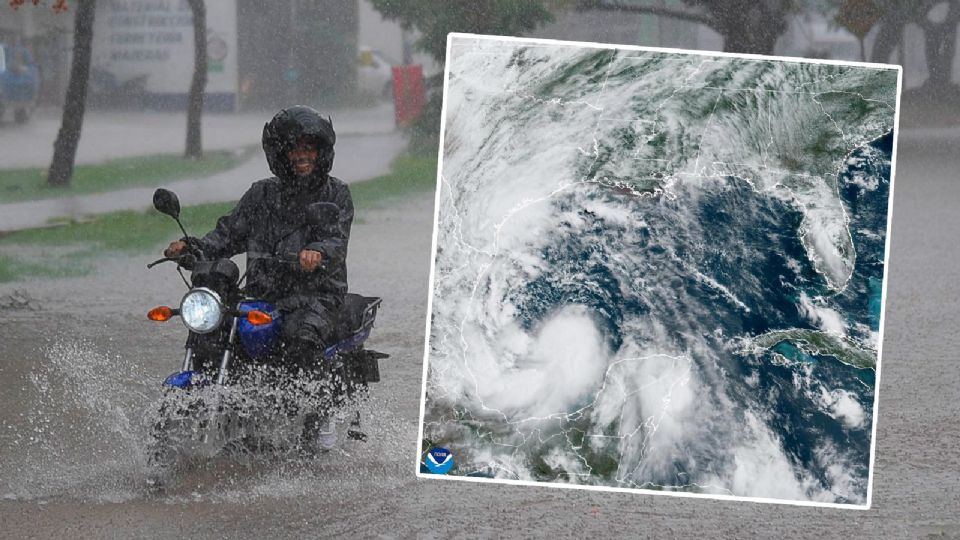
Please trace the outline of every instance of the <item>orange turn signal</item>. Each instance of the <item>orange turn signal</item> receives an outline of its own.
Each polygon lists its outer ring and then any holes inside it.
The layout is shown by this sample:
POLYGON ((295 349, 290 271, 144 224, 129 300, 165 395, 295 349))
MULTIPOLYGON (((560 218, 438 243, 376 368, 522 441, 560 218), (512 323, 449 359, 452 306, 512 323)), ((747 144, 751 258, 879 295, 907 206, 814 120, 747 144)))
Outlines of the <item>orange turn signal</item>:
POLYGON ((246 317, 248 321, 252 324, 256 326, 268 324, 272 322, 273 320, 272 316, 262 311, 256 310, 252 310, 247 313, 246 317))
POLYGON ((168 320, 173 317, 173 312, 172 308, 165 306, 159 306, 149 311, 147 316, 150 320, 163 322, 168 320))

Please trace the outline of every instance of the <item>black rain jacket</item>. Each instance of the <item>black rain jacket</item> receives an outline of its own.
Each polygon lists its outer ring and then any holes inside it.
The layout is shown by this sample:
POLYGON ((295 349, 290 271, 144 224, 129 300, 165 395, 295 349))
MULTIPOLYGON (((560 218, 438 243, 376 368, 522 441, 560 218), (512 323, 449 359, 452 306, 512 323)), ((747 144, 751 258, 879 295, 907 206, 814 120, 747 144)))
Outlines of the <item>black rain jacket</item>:
POLYGON ((345 183, 334 177, 325 175, 305 182, 283 182, 275 177, 255 182, 229 214, 219 218, 215 229, 199 240, 205 256, 223 259, 246 251, 248 264, 247 289, 249 294, 272 302, 284 312, 308 307, 318 311, 341 308, 347 289, 346 255, 354 209, 349 189, 345 183), (326 224, 318 229, 307 224, 306 206, 316 202, 332 202, 340 209, 338 222, 326 224), (296 265, 268 260, 263 258, 298 253, 305 249, 321 252, 321 266, 313 272, 304 272, 296 265))

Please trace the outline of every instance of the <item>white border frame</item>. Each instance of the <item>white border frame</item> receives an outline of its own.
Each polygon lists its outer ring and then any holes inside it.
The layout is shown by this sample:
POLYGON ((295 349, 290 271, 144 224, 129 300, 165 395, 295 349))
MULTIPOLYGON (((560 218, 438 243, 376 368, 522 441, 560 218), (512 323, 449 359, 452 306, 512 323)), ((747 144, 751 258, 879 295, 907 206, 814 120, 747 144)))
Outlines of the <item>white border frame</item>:
POLYGON ((420 472, 424 424, 425 405, 434 293, 439 214, 440 210, 447 103, 446 97, 449 83, 449 59, 444 68, 443 98, 438 154, 437 183, 431 252, 430 285, 426 317, 419 426, 417 444, 416 477, 456 481, 610 492, 659 495, 693 498, 835 508, 851 510, 867 510, 871 509, 875 462, 880 384, 890 256, 896 162, 903 74, 902 66, 889 64, 844 61, 692 50, 545 39, 482 35, 465 33, 448 33, 445 58, 450 56, 452 42, 454 38, 588 48, 686 54, 700 56, 739 58, 782 61, 796 63, 837 65, 879 69, 897 70, 897 85, 893 132, 894 137, 891 162, 881 302, 872 420, 872 428, 866 504, 862 505, 802 501, 757 497, 723 495, 600 486, 459 476, 438 475, 420 472))

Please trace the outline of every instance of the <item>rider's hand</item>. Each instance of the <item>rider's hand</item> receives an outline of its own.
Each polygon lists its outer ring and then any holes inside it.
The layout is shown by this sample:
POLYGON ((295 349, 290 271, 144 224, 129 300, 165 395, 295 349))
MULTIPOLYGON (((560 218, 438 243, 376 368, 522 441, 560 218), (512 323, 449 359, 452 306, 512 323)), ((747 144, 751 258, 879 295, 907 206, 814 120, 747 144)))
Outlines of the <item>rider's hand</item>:
POLYGON ((307 272, 315 270, 320 265, 322 257, 320 252, 312 250, 304 250, 299 253, 299 259, 301 270, 307 272))
POLYGON ((163 253, 165 257, 178 257, 187 246, 186 242, 181 240, 177 240, 170 243, 163 253))

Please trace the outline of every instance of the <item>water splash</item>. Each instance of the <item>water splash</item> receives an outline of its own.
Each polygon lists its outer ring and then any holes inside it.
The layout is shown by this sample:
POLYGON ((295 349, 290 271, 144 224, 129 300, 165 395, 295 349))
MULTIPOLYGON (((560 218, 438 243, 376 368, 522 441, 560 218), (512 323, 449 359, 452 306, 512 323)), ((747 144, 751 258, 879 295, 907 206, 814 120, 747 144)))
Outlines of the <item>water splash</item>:
POLYGON ((23 423, 11 427, 14 446, 20 449, 19 463, 9 478, 8 495, 18 499, 31 499, 62 496, 108 502, 127 500, 136 495, 133 472, 139 470, 143 464, 138 451, 140 440, 135 411, 142 409, 148 395, 144 379, 129 361, 117 355, 106 354, 84 339, 58 339, 43 349, 43 361, 35 366, 28 377, 30 384, 27 395, 31 403, 23 423))
MULTIPOLYGON (((392 405, 363 391, 338 402, 332 412, 340 439, 334 451, 316 456, 303 456, 299 446, 304 414, 330 403, 331 385, 327 382, 297 378, 274 385, 257 384, 258 379, 236 386, 203 388, 188 392, 161 392, 160 380, 145 366, 79 338, 57 338, 42 348, 42 359, 29 372, 23 398, 30 401, 23 419, 5 427, 16 454, 3 460, 5 485, 0 490, 5 500, 37 500, 58 499, 109 502, 161 497, 170 502, 189 500, 240 501, 261 497, 278 498, 314 493, 332 494, 324 486, 336 485, 335 492, 346 495, 375 486, 395 483, 410 463, 409 455, 415 445, 415 424, 388 412, 392 405), (162 410, 190 411, 172 437, 179 456, 165 491, 159 494, 148 489, 147 478, 153 469, 148 462, 154 430, 162 410), (359 411, 367 443, 346 438, 349 423, 359 411)), ((259 376, 269 378, 269 373, 258 369, 259 376)))

